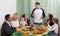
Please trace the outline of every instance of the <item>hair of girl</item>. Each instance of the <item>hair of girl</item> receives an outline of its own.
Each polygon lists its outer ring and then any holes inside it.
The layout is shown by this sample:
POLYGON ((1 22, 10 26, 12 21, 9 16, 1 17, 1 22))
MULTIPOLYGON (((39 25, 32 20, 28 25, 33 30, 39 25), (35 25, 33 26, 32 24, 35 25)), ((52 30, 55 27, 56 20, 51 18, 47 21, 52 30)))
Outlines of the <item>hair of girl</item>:
POLYGON ((55 18, 52 20, 57 24, 58 24, 58 20, 59 19, 55 18))
POLYGON ((50 18, 51 21, 53 19, 53 15, 52 14, 48 14, 50 18))

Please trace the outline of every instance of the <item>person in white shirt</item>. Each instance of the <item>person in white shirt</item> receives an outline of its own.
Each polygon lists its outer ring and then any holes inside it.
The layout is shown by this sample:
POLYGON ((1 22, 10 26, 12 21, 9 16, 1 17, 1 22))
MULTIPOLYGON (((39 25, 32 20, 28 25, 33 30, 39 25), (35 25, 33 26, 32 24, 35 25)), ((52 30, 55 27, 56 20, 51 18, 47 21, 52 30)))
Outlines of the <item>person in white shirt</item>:
POLYGON ((42 24, 43 23, 43 19, 45 16, 44 10, 41 8, 40 9, 40 4, 41 3, 37 2, 35 4, 35 10, 34 8, 31 15, 34 19, 33 25, 34 24, 42 24))
POLYGON ((19 26, 18 15, 18 13, 14 13, 13 16, 13 21, 11 22, 12 26, 13 27, 15 27, 13 28, 17 30, 19 26))
POLYGON ((59 19, 55 18, 53 20, 54 25, 50 26, 48 23, 48 27, 51 31, 55 31, 49 35, 52 36, 58 36, 58 20, 59 19))

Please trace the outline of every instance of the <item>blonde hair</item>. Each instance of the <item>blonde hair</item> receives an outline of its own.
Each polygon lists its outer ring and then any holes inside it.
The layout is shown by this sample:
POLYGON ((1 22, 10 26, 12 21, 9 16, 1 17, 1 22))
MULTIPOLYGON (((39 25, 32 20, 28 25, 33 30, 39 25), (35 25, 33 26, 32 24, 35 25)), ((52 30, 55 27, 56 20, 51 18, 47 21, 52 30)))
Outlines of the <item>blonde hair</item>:
POLYGON ((15 20, 14 17, 16 15, 18 15, 18 13, 14 13, 13 16, 13 20, 15 20))
POLYGON ((18 13, 14 13, 14 15, 18 15, 18 13))

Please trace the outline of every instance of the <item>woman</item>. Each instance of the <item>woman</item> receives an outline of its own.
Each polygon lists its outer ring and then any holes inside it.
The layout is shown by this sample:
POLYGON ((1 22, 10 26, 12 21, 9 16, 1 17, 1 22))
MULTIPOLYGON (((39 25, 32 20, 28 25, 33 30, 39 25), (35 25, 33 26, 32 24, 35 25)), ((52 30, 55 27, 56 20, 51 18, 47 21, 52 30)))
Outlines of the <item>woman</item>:
POLYGON ((13 16, 12 27, 17 30, 19 26, 18 15, 18 13, 14 13, 13 16))
POLYGON ((48 14, 48 18, 46 24, 49 25, 47 23, 49 22, 50 27, 51 26, 54 24, 52 20, 53 19, 53 15, 52 14, 48 14))
POLYGON ((25 18, 25 22, 26 20, 29 27, 31 23, 29 19, 28 18, 27 14, 23 14, 22 17, 25 18))

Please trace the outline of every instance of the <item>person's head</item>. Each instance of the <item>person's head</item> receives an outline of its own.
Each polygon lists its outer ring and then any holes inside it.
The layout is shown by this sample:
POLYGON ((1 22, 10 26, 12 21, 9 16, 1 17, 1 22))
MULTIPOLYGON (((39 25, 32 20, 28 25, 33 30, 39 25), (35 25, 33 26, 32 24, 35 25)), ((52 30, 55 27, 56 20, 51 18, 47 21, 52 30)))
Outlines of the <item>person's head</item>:
POLYGON ((22 17, 28 19, 28 18, 27 14, 23 14, 22 17))
POLYGON ((10 14, 6 14, 8 15, 5 15, 5 20, 9 22, 13 21, 12 20, 12 18, 10 14))
POLYGON ((25 21, 25 18, 21 18, 21 21, 25 21))
POLYGON ((18 13, 14 13, 13 16, 14 21, 15 20, 18 19, 19 15, 18 17, 18 13))
POLYGON ((38 2, 35 3, 35 8, 38 8, 36 9, 40 8, 40 3, 38 2))
POLYGON ((52 20, 53 19, 53 15, 52 14, 48 14, 48 20, 52 20))
POLYGON ((58 24, 58 20, 59 19, 55 18, 53 19, 53 23, 54 23, 58 24))

